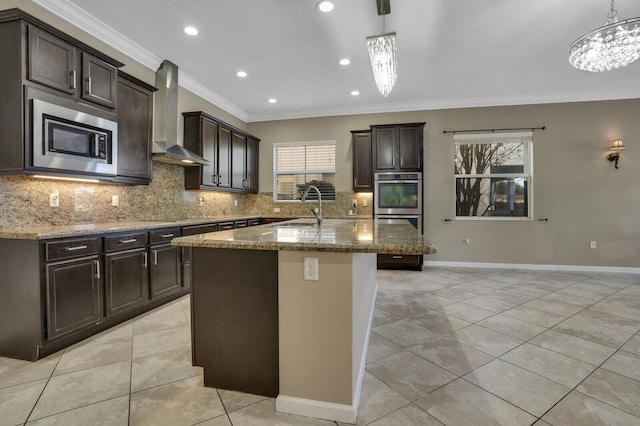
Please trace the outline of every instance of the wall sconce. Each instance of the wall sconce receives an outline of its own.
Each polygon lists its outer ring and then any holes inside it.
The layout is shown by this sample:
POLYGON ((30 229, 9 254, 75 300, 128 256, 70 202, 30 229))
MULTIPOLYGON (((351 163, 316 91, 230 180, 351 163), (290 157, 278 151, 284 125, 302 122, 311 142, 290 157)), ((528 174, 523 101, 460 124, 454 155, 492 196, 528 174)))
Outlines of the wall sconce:
POLYGON ((612 145, 609 150, 612 151, 607 155, 607 159, 610 161, 615 161, 615 168, 618 169, 618 162, 620 155, 620 151, 624 149, 625 149, 625 147, 622 140, 621 139, 617 139, 613 141, 612 145))

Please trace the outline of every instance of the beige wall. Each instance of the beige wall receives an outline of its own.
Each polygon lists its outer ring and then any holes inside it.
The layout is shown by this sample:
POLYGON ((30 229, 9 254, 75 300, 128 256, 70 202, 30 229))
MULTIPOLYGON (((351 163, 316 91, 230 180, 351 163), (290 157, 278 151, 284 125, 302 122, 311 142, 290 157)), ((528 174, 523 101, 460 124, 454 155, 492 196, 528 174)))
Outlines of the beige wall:
POLYGON ((252 123, 248 123, 248 131, 262 139, 260 150, 260 192, 272 192, 272 147, 274 142, 322 140, 337 140, 337 191, 346 191, 351 187, 352 173, 350 130, 365 129, 372 124, 381 124, 426 121, 424 137, 424 163, 425 235, 439 250, 437 255, 428 256, 426 260, 473 262, 640 267, 640 182, 638 168, 640 153, 638 138, 640 134, 640 99, 616 101, 459 109, 345 116, 252 123), (442 134, 444 130, 531 127, 546 126, 547 130, 534 132, 534 220, 523 222, 454 221, 444 222, 454 216, 453 147, 451 134, 442 134), (628 148, 622 154, 618 171, 606 159, 607 149, 614 138, 622 138, 628 148), (589 249, 590 240, 597 241, 597 249, 589 249), (470 238, 471 246, 463 246, 463 238, 470 238), (543 218, 549 218, 548 222, 539 222, 543 218))

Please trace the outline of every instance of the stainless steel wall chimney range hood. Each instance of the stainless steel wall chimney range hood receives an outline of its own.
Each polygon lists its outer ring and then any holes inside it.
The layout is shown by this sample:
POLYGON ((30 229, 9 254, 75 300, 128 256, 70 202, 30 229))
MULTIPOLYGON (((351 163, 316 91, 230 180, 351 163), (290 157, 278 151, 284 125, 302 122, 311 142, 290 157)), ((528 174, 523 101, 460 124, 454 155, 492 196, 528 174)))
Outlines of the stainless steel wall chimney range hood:
POLYGON ((155 94, 154 104, 155 109, 153 153, 152 160, 185 166, 195 166, 210 165, 209 161, 177 144, 178 140, 178 67, 168 60, 164 60, 156 73, 155 85, 159 89, 155 94))

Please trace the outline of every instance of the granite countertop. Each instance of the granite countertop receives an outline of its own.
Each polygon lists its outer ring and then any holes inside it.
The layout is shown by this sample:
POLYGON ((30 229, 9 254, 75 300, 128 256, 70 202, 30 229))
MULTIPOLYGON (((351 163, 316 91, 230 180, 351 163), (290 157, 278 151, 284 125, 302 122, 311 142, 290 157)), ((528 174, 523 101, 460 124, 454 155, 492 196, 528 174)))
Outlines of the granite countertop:
POLYGON ((315 220, 305 219, 296 219, 291 221, 268 224, 252 227, 181 237, 172 240, 173 245, 192 247, 267 250, 312 251, 393 254, 436 254, 436 247, 430 243, 408 222, 390 224, 380 223, 373 219, 324 219, 319 228, 315 220))
POLYGON ((30 226, 14 228, 8 228, 0 229, 0 239, 18 239, 37 240, 70 237, 140 230, 149 230, 168 227, 196 225, 201 224, 217 222, 232 221, 260 218, 261 216, 251 215, 253 216, 219 216, 204 218, 176 220, 177 221, 122 221, 103 223, 50 226, 30 226))

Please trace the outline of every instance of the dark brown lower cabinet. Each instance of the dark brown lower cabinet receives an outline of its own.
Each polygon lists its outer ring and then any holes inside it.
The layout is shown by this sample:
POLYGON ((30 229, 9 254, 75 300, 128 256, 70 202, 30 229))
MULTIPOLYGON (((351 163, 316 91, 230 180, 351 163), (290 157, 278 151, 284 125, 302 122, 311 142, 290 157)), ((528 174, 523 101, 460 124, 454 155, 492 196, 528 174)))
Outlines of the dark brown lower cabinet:
POLYGON ((46 336, 50 339, 65 335, 95 324, 101 320, 100 305, 100 264, 97 256, 46 264, 46 303, 47 323, 46 336))
POLYGON ((161 297, 177 293, 181 288, 182 280, 181 247, 165 245, 159 246, 152 246, 150 250, 151 264, 150 269, 151 291, 151 299, 155 299, 161 297))
POLYGON ((393 269, 414 270, 421 271, 423 263, 423 255, 406 255, 384 254, 377 254, 377 269, 393 269))
POLYGON ((105 280, 106 316, 114 315, 131 310, 146 303, 148 299, 148 256, 145 248, 135 250, 105 254, 105 280))

